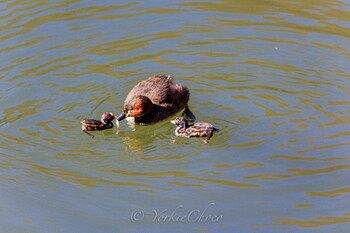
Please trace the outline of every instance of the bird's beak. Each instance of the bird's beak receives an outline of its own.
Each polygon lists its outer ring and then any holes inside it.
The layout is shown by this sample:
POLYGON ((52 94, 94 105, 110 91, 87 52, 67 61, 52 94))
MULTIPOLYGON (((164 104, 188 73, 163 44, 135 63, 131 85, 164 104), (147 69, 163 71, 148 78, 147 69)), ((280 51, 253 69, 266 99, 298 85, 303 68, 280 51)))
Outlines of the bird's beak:
POLYGON ((173 124, 175 124, 175 120, 173 120, 169 121, 173 124))
POLYGON ((126 114, 124 113, 123 113, 117 117, 116 120, 119 121, 120 121, 126 118, 126 114))

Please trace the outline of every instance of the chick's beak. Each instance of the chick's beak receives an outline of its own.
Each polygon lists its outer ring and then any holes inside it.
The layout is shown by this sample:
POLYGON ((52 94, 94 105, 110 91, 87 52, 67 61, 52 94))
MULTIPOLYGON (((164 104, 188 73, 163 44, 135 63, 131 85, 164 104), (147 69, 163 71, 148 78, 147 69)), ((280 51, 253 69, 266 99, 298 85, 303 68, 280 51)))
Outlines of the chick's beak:
POLYGON ((173 120, 169 121, 173 124, 175 124, 175 120, 173 120))

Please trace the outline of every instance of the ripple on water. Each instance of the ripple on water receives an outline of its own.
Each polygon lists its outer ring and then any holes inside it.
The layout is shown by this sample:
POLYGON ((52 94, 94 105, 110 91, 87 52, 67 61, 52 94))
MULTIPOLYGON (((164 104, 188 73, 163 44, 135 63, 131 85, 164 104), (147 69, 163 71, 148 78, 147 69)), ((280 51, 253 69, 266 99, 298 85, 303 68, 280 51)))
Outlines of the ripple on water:
MULTIPOLYGON (((0 56, 2 63, 0 70, 1 87, 0 126, 1 155, 0 168, 4 209, 23 209, 18 226, 28 229, 32 226, 55 229, 46 222, 59 222, 72 228, 88 232, 102 225, 110 230, 118 223, 124 230, 134 226, 109 216, 129 215, 131 206, 145 209, 166 208, 180 203, 196 209, 205 202, 225 203, 217 210, 226 216, 220 227, 196 228, 205 231, 219 231, 224 227, 243 231, 253 226, 263 231, 273 231, 277 225, 294 232, 302 232, 303 228, 340 231, 349 221, 349 214, 343 206, 349 191, 346 179, 349 169, 349 96, 348 42, 349 36, 347 3, 340 1, 298 1, 278 3, 274 1, 236 1, 234 5, 230 1, 159 3, 126 2, 122 3, 81 1, 8 1, 1 2, 0 56), (119 130, 113 129, 94 133, 94 139, 82 133, 79 121, 85 118, 99 118, 104 111, 111 111, 117 115, 121 112, 125 96, 134 85, 147 77, 159 73, 174 75, 175 81, 189 87, 191 91, 190 106, 199 121, 209 122, 221 129, 206 145, 199 139, 178 138, 174 134, 174 127, 167 120, 151 126, 131 128, 123 121, 119 130), (95 217, 99 210, 103 210, 101 219, 95 217), (46 204, 59 202, 62 207, 46 204), (51 219, 44 223, 39 219, 51 219), (83 226, 93 226, 87 230, 83 226)), ((3 219, 17 220, 16 214, 6 214, 3 219)), ((162 224, 160 231, 168 231, 162 224)))

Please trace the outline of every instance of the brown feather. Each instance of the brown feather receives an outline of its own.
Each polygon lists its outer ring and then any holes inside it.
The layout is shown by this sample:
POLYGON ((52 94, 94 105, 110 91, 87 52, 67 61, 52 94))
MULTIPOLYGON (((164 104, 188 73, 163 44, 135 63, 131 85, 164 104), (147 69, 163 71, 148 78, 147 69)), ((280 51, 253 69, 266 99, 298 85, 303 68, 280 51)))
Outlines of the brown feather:
POLYGON ((112 114, 114 113, 106 112, 101 116, 101 120, 91 119, 85 119, 82 121, 81 122, 83 131, 88 131, 103 130, 108 129, 113 127, 113 123, 112 122, 115 118, 116 117, 112 114))
POLYGON ((149 98, 153 104, 153 109, 148 113, 142 116, 135 117, 135 123, 153 123, 164 119, 180 111, 186 107, 188 103, 190 95, 189 90, 184 86, 176 84, 173 79, 169 76, 161 75, 157 75, 149 78, 137 84, 129 93, 125 100, 124 105, 124 113, 128 113, 128 111, 132 110, 134 106, 134 100, 139 96, 144 96, 149 98))
POLYGON ((198 122, 191 125, 188 124, 187 120, 181 117, 177 117, 172 123, 174 123, 177 127, 174 133, 178 136, 187 137, 185 138, 196 137, 206 137, 208 138, 204 141, 207 142, 213 135, 214 131, 219 131, 214 126, 208 123, 204 122, 198 122))

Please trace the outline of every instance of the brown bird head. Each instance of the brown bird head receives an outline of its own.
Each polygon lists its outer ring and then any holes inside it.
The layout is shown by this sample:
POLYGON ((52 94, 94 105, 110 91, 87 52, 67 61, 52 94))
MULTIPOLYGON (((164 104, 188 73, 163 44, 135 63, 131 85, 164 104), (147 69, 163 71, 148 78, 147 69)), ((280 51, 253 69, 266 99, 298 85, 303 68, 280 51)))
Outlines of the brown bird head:
POLYGON ((120 121, 126 118, 127 117, 141 117, 146 114, 152 111, 153 107, 153 103, 152 102, 148 97, 144 96, 137 96, 127 103, 125 103, 123 113, 119 116, 118 116, 117 120, 120 121))
POLYGON ((116 120, 116 116, 114 116, 114 114, 110 112, 105 112, 101 117, 101 122, 104 124, 106 124, 111 123, 115 118, 116 120))

